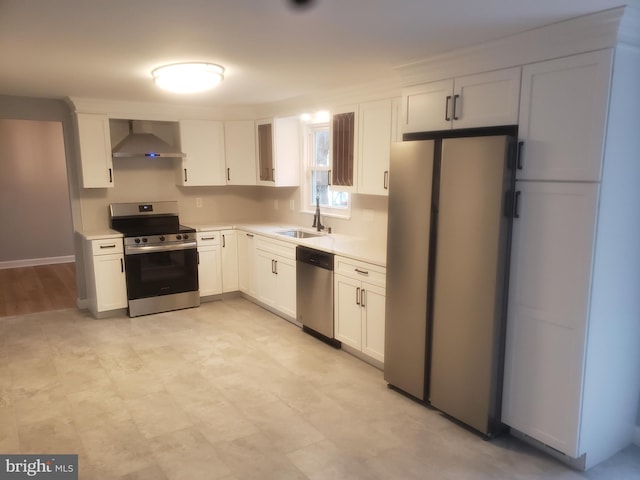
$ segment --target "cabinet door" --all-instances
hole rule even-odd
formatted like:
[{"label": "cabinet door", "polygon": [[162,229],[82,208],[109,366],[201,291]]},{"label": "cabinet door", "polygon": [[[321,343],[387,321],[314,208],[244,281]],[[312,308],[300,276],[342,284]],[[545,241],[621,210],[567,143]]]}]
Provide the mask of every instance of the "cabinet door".
[{"label": "cabinet door", "polygon": [[238,261],[238,256],[237,235],[235,230],[223,230],[221,233],[221,242],[222,283],[222,290],[224,293],[238,290],[239,286]]},{"label": "cabinet door", "polygon": [[514,68],[456,78],[454,82],[454,92],[453,103],[451,107],[453,114],[453,128],[469,128],[508,125],[514,125],[518,123],[518,117],[520,94],[520,86],[521,68]]},{"label": "cabinet door", "polygon": [[261,250],[256,250],[256,271],[257,297],[262,303],[277,309],[278,301],[278,291],[276,271],[276,260],[272,253]]},{"label": "cabinet door", "polygon": [[294,260],[278,256],[276,259],[275,269],[276,273],[277,293],[278,295],[276,308],[281,312],[293,318],[296,318],[296,261]]},{"label": "cabinet door", "polygon": [[258,164],[257,181],[259,185],[273,185],[275,180],[274,158],[273,135],[273,124],[271,120],[262,120],[257,122],[256,127],[257,149]]},{"label": "cabinet door", "polygon": [[280,187],[291,186],[298,186],[300,181],[299,174],[301,149],[300,148],[300,120],[298,116],[293,117],[280,117],[274,119],[273,141],[274,145],[273,174],[274,185]]},{"label": "cabinet door", "polygon": [[335,337],[342,342],[358,350],[362,350],[362,309],[360,304],[361,300],[361,282],[349,278],[342,275],[334,275],[334,285],[335,303],[334,307]]},{"label": "cabinet door", "polygon": [[199,288],[200,296],[215,295],[222,293],[222,281],[221,258],[221,252],[219,246],[214,247],[207,247],[203,249],[198,248],[198,257],[199,261],[198,270]]},{"label": "cabinet door", "polygon": [[126,288],[126,282],[124,270],[124,258],[122,254],[110,254],[106,255],[97,255],[93,257],[94,269],[95,274],[96,302],[97,312],[100,312],[122,308],[126,308],[128,304]]},{"label": "cabinet door", "polygon": [[238,272],[239,290],[253,297],[257,297],[256,286],[256,279],[255,238],[253,234],[247,232],[239,231],[237,239],[238,247]]},{"label": "cabinet door", "polygon": [[346,106],[332,111],[332,116],[330,126],[330,161],[331,167],[329,177],[332,190],[339,191],[355,192],[357,176],[356,164],[358,156],[358,106]]},{"label": "cabinet door", "polygon": [[107,115],[89,114],[77,114],[76,118],[82,175],[82,188],[114,188],[109,121]]},{"label": "cabinet door", "polygon": [[415,86],[403,89],[402,102],[402,113],[401,128],[403,133],[446,130],[451,128],[452,113],[453,80],[449,79]]},{"label": "cabinet door", "polygon": [[519,182],[518,215],[514,220],[509,294],[502,420],[507,424],[556,449],[575,458],[578,454],[578,439],[587,318],[598,189],[598,184],[547,182]]},{"label": "cabinet door", "polygon": [[182,170],[179,176],[180,180],[179,184],[185,186],[203,186],[222,185],[226,184],[224,157],[224,129],[223,122],[198,120],[181,120],[180,128],[181,147],[186,156],[182,160]]},{"label": "cabinet door", "polygon": [[226,185],[256,185],[256,153],[255,130],[255,123],[252,119],[248,121],[224,121],[225,150],[226,170]]},{"label": "cabinet door", "polygon": [[522,167],[517,173],[517,179],[541,180],[596,181],[600,179],[609,92],[612,53],[609,49],[525,66],[523,70],[519,127],[519,136],[524,143],[520,160]]},{"label": "cabinet door", "polygon": [[361,305],[363,309],[363,316],[362,323],[363,327],[362,340],[362,352],[383,363],[384,362],[385,308],[385,289],[380,287],[369,284],[363,282],[362,287],[364,293],[362,294]]},{"label": "cabinet door", "polygon": [[392,130],[392,100],[388,99],[359,105],[359,121],[358,178],[357,189],[358,193],[377,195],[388,195],[388,182],[390,149]]}]

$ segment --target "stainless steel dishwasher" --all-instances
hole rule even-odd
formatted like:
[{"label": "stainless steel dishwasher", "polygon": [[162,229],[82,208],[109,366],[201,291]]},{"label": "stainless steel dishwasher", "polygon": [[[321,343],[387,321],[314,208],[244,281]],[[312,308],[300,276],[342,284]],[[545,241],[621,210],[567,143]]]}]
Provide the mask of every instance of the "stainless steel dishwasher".
[{"label": "stainless steel dishwasher", "polygon": [[302,325],[305,332],[339,349],[342,343],[334,339],[334,288],[333,284],[334,254],[302,246],[298,246],[296,250],[296,285],[297,319]]}]

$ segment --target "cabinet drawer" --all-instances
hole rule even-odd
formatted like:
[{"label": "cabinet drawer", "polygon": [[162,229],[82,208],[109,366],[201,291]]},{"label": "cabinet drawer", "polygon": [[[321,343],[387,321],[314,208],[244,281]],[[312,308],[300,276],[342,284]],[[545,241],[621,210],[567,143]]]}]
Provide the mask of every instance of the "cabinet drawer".
[{"label": "cabinet drawer", "polygon": [[281,256],[285,258],[296,259],[296,246],[288,242],[269,239],[261,236],[256,235],[256,249],[269,252],[273,254]]},{"label": "cabinet drawer", "polygon": [[220,245],[220,231],[204,231],[197,233],[197,243],[198,247],[213,245]]},{"label": "cabinet drawer", "polygon": [[91,240],[92,254],[95,255],[101,255],[119,253],[123,253],[123,242],[121,237],[114,237],[116,238],[111,238],[96,240]]},{"label": "cabinet drawer", "polygon": [[376,265],[352,259],[347,257],[335,256],[335,272],[349,277],[355,279],[368,282],[368,283],[384,287],[386,286],[386,268]]}]

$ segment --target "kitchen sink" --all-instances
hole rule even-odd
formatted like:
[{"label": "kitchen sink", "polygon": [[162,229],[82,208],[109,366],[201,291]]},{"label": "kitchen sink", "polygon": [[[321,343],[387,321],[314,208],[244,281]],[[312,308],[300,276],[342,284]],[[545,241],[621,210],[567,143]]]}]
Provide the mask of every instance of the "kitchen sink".
[{"label": "kitchen sink", "polygon": [[298,229],[294,229],[290,230],[282,231],[276,233],[287,236],[295,238],[311,238],[318,237],[324,235],[321,233],[315,233],[302,230]]}]

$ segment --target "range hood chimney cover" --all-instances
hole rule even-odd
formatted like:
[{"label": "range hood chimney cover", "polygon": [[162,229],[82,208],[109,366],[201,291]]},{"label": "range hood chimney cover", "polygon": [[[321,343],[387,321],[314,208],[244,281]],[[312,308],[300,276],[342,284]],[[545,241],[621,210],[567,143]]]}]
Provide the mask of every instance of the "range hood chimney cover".
[{"label": "range hood chimney cover", "polygon": [[179,150],[155,135],[150,133],[135,133],[133,130],[133,122],[129,121],[129,128],[130,134],[112,149],[112,158],[131,157],[175,157],[180,158],[186,155]]}]

